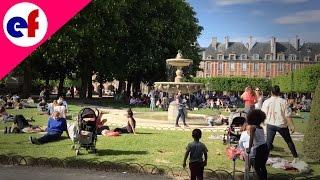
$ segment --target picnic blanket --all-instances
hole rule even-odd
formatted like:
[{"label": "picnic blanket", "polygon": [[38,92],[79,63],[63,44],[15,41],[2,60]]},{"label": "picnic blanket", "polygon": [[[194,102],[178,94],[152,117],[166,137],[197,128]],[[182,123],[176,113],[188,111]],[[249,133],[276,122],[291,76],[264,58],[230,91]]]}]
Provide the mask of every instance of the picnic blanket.
[{"label": "picnic blanket", "polygon": [[289,171],[296,171],[302,173],[307,173],[311,171],[310,166],[308,164],[301,160],[299,160],[295,162],[289,162],[289,161],[279,157],[269,157],[267,163],[267,164],[272,166],[273,168],[282,169]]}]

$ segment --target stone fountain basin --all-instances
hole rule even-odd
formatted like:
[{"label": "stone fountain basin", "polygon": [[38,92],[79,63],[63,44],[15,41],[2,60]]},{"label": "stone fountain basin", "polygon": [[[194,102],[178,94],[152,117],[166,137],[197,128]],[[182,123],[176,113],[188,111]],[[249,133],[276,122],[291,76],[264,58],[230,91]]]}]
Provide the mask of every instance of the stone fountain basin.
[{"label": "stone fountain basin", "polygon": [[188,66],[194,62],[190,59],[167,59],[166,62],[167,64],[178,67],[183,67]]},{"label": "stone fountain basin", "polygon": [[183,82],[155,82],[155,87],[159,90],[170,93],[176,93],[179,91],[180,91],[184,94],[197,92],[198,91],[202,88],[203,88],[203,84],[201,83]]}]

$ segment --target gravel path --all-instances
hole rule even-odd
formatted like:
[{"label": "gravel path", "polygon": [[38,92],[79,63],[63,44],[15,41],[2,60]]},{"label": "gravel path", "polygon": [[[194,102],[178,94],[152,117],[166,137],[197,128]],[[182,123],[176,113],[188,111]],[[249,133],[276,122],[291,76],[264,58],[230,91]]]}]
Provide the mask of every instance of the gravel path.
[{"label": "gravel path", "polygon": [[161,180],[172,179],[174,178],[163,176],[151,175],[131,174],[123,172],[123,173],[108,172],[104,172],[91,170],[87,170],[55,168],[32,167],[16,166],[8,166],[0,165],[0,179],[3,180],[61,180],[151,180],[149,179],[156,180]]}]

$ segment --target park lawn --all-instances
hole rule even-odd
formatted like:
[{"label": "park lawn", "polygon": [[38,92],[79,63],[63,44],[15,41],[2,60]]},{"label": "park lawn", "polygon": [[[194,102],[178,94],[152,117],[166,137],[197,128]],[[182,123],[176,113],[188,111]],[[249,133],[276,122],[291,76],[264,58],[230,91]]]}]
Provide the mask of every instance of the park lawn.
[{"label": "park lawn", "polygon": [[[145,129],[138,129],[138,135],[123,135],[119,137],[98,137],[97,147],[98,149],[98,155],[89,154],[84,150],[82,155],[75,157],[75,151],[71,150],[72,141],[66,139],[56,142],[45,144],[40,146],[31,144],[28,140],[29,134],[0,134],[0,154],[7,154],[27,156],[38,157],[53,157],[61,159],[84,159],[100,161],[123,162],[146,164],[153,164],[159,166],[166,166],[176,168],[180,168],[184,154],[185,148],[188,143],[192,141],[191,135],[191,131],[164,131]],[[213,140],[209,139],[213,132],[204,132],[201,141],[205,143],[209,150],[209,158],[207,168],[214,169],[224,169],[230,171],[232,170],[232,161],[227,159],[225,152],[226,146],[222,144],[221,140]],[[21,110],[9,110],[10,113],[19,114],[23,114],[27,117],[32,117],[37,121],[33,124],[46,125],[47,119],[47,115],[39,115],[36,109],[25,109]],[[274,145],[277,147],[270,154],[277,155],[292,160],[289,150],[283,139],[276,137]],[[311,166],[313,171],[313,175],[320,175],[320,163],[312,163]],[[82,107],[70,105],[70,114],[77,114]],[[295,141],[299,155],[304,159],[302,152],[302,142]],[[286,174],[287,172],[268,167],[269,173],[279,173]],[[237,160],[237,170],[243,171],[243,162]],[[296,124],[297,131],[308,123]],[[33,136],[42,136],[33,134]]]}]

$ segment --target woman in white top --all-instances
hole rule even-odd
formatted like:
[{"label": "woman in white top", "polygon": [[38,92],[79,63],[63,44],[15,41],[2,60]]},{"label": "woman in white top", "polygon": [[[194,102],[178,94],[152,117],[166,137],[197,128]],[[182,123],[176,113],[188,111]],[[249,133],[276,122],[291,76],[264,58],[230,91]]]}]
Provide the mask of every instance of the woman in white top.
[{"label": "woman in white top", "polygon": [[262,107],[263,99],[263,95],[262,91],[258,88],[255,89],[256,98],[255,109],[261,109]]},{"label": "woman in white top", "polygon": [[264,131],[260,124],[265,121],[266,117],[266,116],[264,112],[260,110],[253,110],[247,115],[247,119],[249,126],[250,124],[250,133],[249,148],[247,149],[247,153],[248,153],[250,158],[255,160],[254,161],[253,166],[255,170],[258,177],[258,179],[265,180],[267,179],[267,174],[266,163],[268,158],[269,152],[268,147],[265,140]]}]

